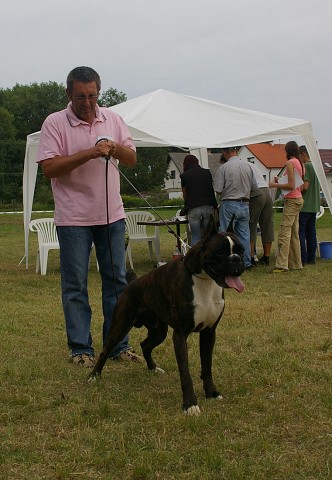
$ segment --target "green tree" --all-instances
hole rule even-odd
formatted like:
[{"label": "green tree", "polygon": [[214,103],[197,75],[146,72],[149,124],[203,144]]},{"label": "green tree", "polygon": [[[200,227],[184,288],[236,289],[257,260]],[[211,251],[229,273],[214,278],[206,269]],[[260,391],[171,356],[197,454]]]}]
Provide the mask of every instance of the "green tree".
[{"label": "green tree", "polygon": [[28,134],[39,131],[45,118],[51,113],[65,108],[68,102],[64,85],[52,82],[37,84],[36,82],[29,85],[21,85],[17,84],[11,89],[3,90],[0,99],[2,106],[14,115],[14,122],[17,133],[17,138],[25,140]]},{"label": "green tree", "polygon": [[23,163],[25,148],[25,142],[22,140],[16,140],[0,139],[0,200],[2,203],[9,204],[14,202],[20,204],[22,199],[22,185]]},{"label": "green tree", "polygon": [[[7,202],[21,198],[23,167],[26,136],[40,130],[43,122],[50,113],[64,109],[68,102],[64,85],[52,82],[38,84],[22,85],[17,84],[11,89],[0,89],[0,200]],[[124,173],[139,192],[150,192],[156,189],[163,188],[167,167],[168,148],[139,148],[137,154],[137,165],[132,169],[123,169]],[[111,87],[102,93],[98,102],[100,106],[110,107],[127,100],[126,94]],[[38,178],[35,198],[42,202],[49,202],[50,196],[50,184],[42,178]],[[122,192],[130,194],[136,193],[125,179],[121,177]]]},{"label": "green tree", "polygon": [[[21,200],[23,165],[26,138],[29,134],[40,130],[43,122],[49,114],[66,108],[68,100],[65,90],[65,85],[54,82],[37,84],[23,85],[16,84],[12,89],[0,89],[0,201],[8,203],[12,201]],[[35,197],[36,201],[49,203],[51,196],[50,183],[45,181],[39,174],[37,180]],[[111,106],[126,100],[126,94],[110,88],[101,95],[100,104],[106,106]]]},{"label": "green tree", "polygon": [[14,115],[3,107],[0,107],[0,202],[11,202],[17,200],[17,196],[19,198],[22,185],[21,177],[22,165],[22,157],[24,154],[25,143],[15,140],[16,130],[14,124]]},{"label": "green tree", "polygon": [[[140,193],[145,192],[150,192],[156,189],[160,189],[164,187],[164,181],[167,169],[167,164],[168,148],[142,148],[137,148],[137,164],[132,169],[125,168],[121,169],[122,172]],[[131,186],[128,181],[122,177],[121,180],[121,190],[123,194],[133,194],[137,192]]]},{"label": "green tree", "polygon": [[0,141],[7,140],[11,140],[15,139],[16,135],[16,129],[14,123],[15,119],[13,114],[8,111],[8,110],[1,106],[0,107]]},{"label": "green tree", "polygon": [[127,99],[125,93],[117,91],[116,89],[110,87],[109,89],[102,93],[98,102],[99,105],[105,107],[110,107],[126,101]]}]

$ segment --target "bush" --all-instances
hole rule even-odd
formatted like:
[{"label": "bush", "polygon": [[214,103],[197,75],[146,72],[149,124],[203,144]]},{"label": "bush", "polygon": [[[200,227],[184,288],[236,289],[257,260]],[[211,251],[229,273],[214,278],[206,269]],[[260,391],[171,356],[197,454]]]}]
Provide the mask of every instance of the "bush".
[{"label": "bush", "polygon": [[124,205],[125,208],[139,208],[143,206],[146,206],[146,202],[141,197],[137,197],[126,195],[122,195],[122,198]]},{"label": "bush", "polygon": [[160,192],[156,194],[154,193],[150,195],[145,195],[144,198],[140,197],[126,195],[122,195],[123,202],[125,208],[148,208],[150,205],[154,207],[159,206],[172,206],[181,208],[183,205],[183,199],[179,198],[169,199],[167,193]]}]

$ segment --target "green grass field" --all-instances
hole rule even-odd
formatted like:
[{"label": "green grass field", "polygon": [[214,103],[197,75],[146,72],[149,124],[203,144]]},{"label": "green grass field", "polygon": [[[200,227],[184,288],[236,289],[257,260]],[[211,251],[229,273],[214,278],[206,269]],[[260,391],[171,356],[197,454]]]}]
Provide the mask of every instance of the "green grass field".
[{"label": "green grass field", "polygon": [[[272,274],[270,266],[243,273],[245,292],[226,291],[226,311],[217,331],[217,340],[214,355],[214,373],[216,382],[224,396],[224,401],[204,400],[199,374],[198,335],[193,334],[189,339],[190,366],[202,413],[199,417],[186,417],[181,410],[181,391],[171,336],[155,351],[155,359],[166,371],[165,375],[150,374],[143,365],[106,364],[100,383],[86,385],[87,370],[69,364],[60,295],[59,252],[50,252],[48,272],[43,278],[35,273],[36,235],[30,234],[30,263],[27,271],[24,262],[18,266],[24,252],[23,215],[0,215],[1,256],[0,261],[1,295],[0,327],[1,335],[0,478],[4,480],[73,480],[221,480],[316,480],[332,478],[332,295],[332,260],[318,260],[316,265],[285,274]],[[89,282],[90,298],[93,311],[93,335],[96,352],[100,352],[102,315],[99,277],[94,257],[91,262]],[[146,245],[135,246],[132,251],[135,269],[140,276],[153,268]],[[332,240],[332,218],[328,210],[317,223],[319,240]],[[174,237],[161,228],[162,257],[165,261],[171,258],[175,243]],[[139,352],[139,342],[144,338],[145,330],[133,329],[130,336],[132,346]],[[276,236],[281,215],[276,213]],[[163,217],[171,217],[175,212],[162,212]]]}]

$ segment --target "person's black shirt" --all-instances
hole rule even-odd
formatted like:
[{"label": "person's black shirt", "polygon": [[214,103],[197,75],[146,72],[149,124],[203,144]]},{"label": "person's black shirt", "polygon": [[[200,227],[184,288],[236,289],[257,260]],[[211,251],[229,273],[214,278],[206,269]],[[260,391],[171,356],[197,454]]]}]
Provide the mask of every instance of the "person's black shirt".
[{"label": "person's black shirt", "polygon": [[217,208],[217,204],[213,187],[212,176],[210,170],[202,168],[198,165],[194,165],[180,175],[181,181],[181,186],[185,188],[186,192],[185,207],[186,210],[190,210],[196,207],[207,205]]}]

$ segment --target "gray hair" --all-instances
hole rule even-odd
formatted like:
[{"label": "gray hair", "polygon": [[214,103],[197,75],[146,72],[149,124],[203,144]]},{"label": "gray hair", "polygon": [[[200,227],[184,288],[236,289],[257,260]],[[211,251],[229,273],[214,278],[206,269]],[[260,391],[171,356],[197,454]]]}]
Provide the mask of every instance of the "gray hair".
[{"label": "gray hair", "polygon": [[67,78],[67,89],[70,94],[73,89],[74,82],[80,82],[85,83],[96,82],[98,93],[101,87],[101,82],[99,74],[96,71],[89,67],[83,66],[74,68],[68,75]]}]

